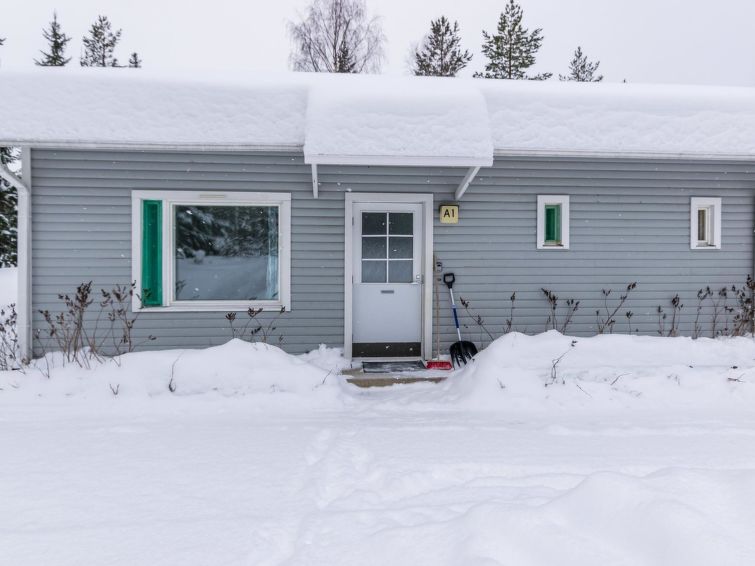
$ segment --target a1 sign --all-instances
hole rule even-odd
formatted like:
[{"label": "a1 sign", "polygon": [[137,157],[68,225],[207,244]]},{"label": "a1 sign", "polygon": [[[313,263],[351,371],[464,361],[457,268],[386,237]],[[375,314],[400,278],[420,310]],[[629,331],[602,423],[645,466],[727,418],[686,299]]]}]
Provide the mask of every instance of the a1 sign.
[{"label": "a1 sign", "polygon": [[459,205],[455,204],[445,204],[440,206],[440,222],[443,224],[458,224],[459,220]]}]

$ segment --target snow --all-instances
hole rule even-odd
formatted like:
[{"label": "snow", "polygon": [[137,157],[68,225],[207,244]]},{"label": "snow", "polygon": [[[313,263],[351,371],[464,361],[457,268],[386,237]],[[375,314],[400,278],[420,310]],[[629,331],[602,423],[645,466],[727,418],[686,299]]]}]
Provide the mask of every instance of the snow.
[{"label": "snow", "polygon": [[[755,345],[751,338],[703,339],[614,336],[574,338],[551,332],[536,336],[508,334],[481,352],[468,368],[451,374],[447,382],[363,390],[347,384],[335,372],[346,365],[339,352],[322,347],[306,356],[293,357],[272,346],[234,341],[217,348],[130,354],[87,370],[57,364],[47,377],[36,370],[0,374],[0,484],[2,561],[15,565],[132,564],[440,565],[595,566],[613,565],[694,566],[751,564],[755,562],[755,452],[751,446],[755,435]],[[554,379],[550,379],[553,362],[563,353]],[[173,394],[167,388],[171,374],[177,387]],[[109,387],[117,382],[122,387],[116,397]]]},{"label": "snow", "polygon": [[485,81],[481,84],[490,112],[494,145],[498,151],[533,151],[547,153],[603,152],[727,156],[755,156],[755,88],[693,87],[662,85],[599,84],[514,81],[502,87]]},{"label": "snow", "polygon": [[201,146],[226,145],[301,145],[305,139],[303,127],[307,92],[302,83],[287,75],[258,77],[252,89],[233,77],[225,76],[220,80],[187,76],[172,80],[159,74],[122,73],[115,69],[99,69],[94,74],[81,69],[47,69],[43,71],[3,71],[0,75],[0,98],[17,105],[14,111],[0,111],[0,138],[32,145],[38,143],[127,144],[177,144]]},{"label": "snow", "polygon": [[491,165],[493,150],[490,127],[485,101],[478,89],[468,82],[447,81],[441,90],[437,81],[420,78],[414,80],[411,88],[406,88],[408,81],[371,77],[346,78],[338,80],[316,81],[310,92],[307,111],[305,157],[308,162],[321,163],[331,161],[344,163],[344,158],[355,162],[370,157],[395,157],[397,163],[420,163],[424,159],[456,160],[470,159],[470,165]]},{"label": "snow", "polygon": [[120,69],[71,69],[0,70],[0,98],[7,102],[0,109],[0,144],[164,145],[233,148],[304,148],[307,162],[354,163],[380,160],[405,164],[451,163],[487,166],[495,153],[616,153],[755,158],[755,90],[748,88],[622,84],[598,84],[415,77],[355,76],[296,73],[233,75],[170,75]]},{"label": "snow", "polygon": [[0,268],[0,308],[17,302],[17,268]]}]

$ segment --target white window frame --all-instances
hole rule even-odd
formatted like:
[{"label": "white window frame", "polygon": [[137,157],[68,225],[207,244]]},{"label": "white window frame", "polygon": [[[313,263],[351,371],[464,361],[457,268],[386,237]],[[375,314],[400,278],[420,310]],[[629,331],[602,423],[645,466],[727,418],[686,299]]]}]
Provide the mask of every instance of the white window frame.
[{"label": "white window frame", "polygon": [[[691,197],[690,202],[690,247],[694,250],[712,250],[721,249],[721,224],[722,198],[696,197]],[[708,243],[702,243],[698,238],[698,210],[705,208],[710,211],[708,216],[710,240]]]},{"label": "white window frame", "polygon": [[[537,233],[536,237],[537,249],[542,250],[568,250],[570,246],[570,220],[569,195],[537,195]],[[545,209],[546,205],[561,205],[561,245],[556,245],[546,244],[544,232],[545,230]]]},{"label": "white window frame", "polygon": [[[269,310],[291,310],[290,288],[291,258],[291,193],[249,192],[134,190],[132,194],[132,279],[136,284],[137,293],[142,289],[141,273],[142,261],[142,200],[162,200],[162,286],[163,306],[142,306],[138,298],[131,302],[134,311],[187,312],[221,312],[246,310],[250,308]],[[279,237],[278,299],[253,301],[174,301],[174,247],[175,235],[173,210],[176,205],[203,206],[212,205],[235,206],[266,206],[277,205],[279,209],[278,229]]]}]

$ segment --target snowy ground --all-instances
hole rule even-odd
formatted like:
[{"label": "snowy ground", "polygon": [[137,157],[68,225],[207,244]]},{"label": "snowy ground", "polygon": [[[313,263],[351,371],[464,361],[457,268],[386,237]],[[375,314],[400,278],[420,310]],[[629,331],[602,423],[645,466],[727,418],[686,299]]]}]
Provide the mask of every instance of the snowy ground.
[{"label": "snowy ground", "polygon": [[16,302],[17,284],[17,268],[0,268],[0,307],[7,306],[8,304]]},{"label": "snowy ground", "polygon": [[[343,383],[332,371],[340,362],[331,350],[300,359],[287,356],[273,347],[236,342],[204,351],[136,354],[86,372],[75,367],[53,368],[50,379],[36,372],[0,374],[0,564],[102,564],[387,565],[638,565],[679,566],[755,564],[755,411],[755,344],[749,339],[715,341],[608,336],[577,340],[550,333],[535,338],[512,333],[483,352],[469,370],[455,374],[445,385],[415,385],[363,391]],[[566,351],[553,380],[552,360]],[[172,373],[176,391],[166,388]],[[109,387],[120,384],[118,397]]]}]

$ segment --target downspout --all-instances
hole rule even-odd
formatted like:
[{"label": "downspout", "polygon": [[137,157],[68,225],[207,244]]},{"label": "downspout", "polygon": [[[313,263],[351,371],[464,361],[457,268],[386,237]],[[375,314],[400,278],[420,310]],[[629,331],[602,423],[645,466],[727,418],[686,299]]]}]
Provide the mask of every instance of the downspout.
[{"label": "downspout", "polygon": [[21,359],[30,359],[31,355],[31,255],[31,149],[27,147],[22,147],[22,161],[23,181],[4,165],[0,164],[0,177],[17,189],[18,202],[17,244],[18,293],[17,302],[17,321],[20,355]]}]

